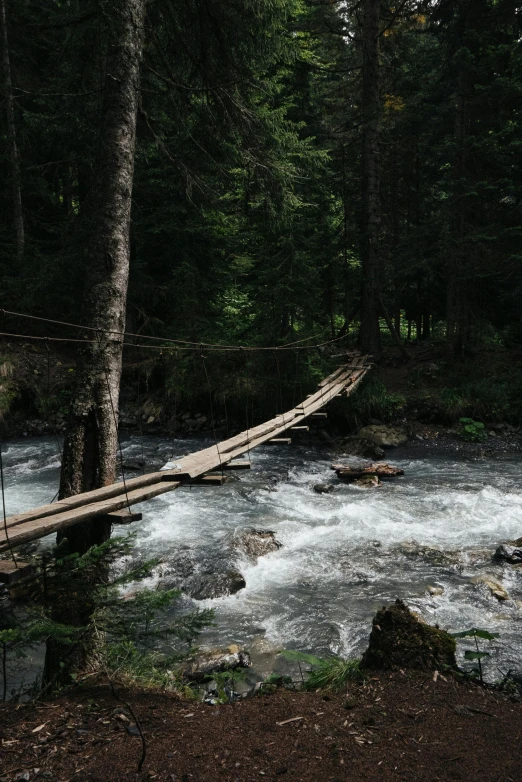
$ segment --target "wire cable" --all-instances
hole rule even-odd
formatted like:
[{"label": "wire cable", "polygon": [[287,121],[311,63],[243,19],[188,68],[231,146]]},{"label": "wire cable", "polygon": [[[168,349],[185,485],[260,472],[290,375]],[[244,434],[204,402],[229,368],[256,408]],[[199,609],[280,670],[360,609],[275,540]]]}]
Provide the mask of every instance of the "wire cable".
[{"label": "wire cable", "polygon": [[[295,347],[318,336],[318,334],[278,346],[245,347],[238,345],[225,345],[218,343],[214,343],[196,342],[188,340],[177,340],[165,337],[158,337],[150,335],[137,334],[132,332],[124,332],[107,329],[102,329],[50,318],[46,318],[25,313],[1,309],[0,314],[27,319],[50,324],[63,326],[96,333],[112,334],[122,338],[131,337],[165,343],[173,344],[179,346],[191,346],[195,349],[199,349],[202,346],[206,348],[215,349],[242,350],[240,349],[255,350],[269,350]],[[318,347],[335,342],[347,335],[342,335],[331,340],[311,346],[304,346],[305,349]],[[62,341],[70,341],[62,338]],[[83,342],[87,340],[77,340]]]},{"label": "wire cable", "polygon": [[[206,347],[207,352],[237,352],[241,351],[254,352],[281,350],[315,350],[329,345],[347,337],[346,333],[334,339],[312,345],[301,345],[263,346],[218,346],[220,345]],[[0,337],[15,338],[25,340],[34,340],[47,342],[72,343],[87,345],[92,344],[98,344],[97,340],[91,340],[84,338],[68,338],[32,335],[8,332],[0,332]],[[138,346],[143,349],[165,351],[191,351],[195,352],[200,350],[200,343],[192,345],[142,345]],[[121,346],[126,348],[128,347],[137,348],[135,342],[127,342],[121,341]]]}]

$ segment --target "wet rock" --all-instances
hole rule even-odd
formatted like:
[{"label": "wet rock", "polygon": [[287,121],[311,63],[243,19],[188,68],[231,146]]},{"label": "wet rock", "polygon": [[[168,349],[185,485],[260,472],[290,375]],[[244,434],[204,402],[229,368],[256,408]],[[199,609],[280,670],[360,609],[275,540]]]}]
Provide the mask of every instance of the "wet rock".
[{"label": "wet rock", "polygon": [[237,540],[236,547],[254,561],[260,556],[262,556],[276,551],[283,545],[276,539],[274,531],[250,529],[241,533]]},{"label": "wet rock", "polygon": [[431,596],[440,596],[444,594],[444,588],[440,586],[439,586],[432,585],[428,586],[427,591]]},{"label": "wet rock", "polygon": [[512,564],[522,563],[522,538],[502,544],[498,547],[494,555],[494,560],[505,561]]},{"label": "wet rock", "polygon": [[471,579],[471,583],[477,585],[484,584],[489,590],[492,596],[493,596],[500,601],[505,601],[509,599],[509,595],[502,585],[486,574],[482,576],[478,576]]},{"label": "wet rock", "polygon": [[144,464],[143,460],[138,462],[134,463],[125,462],[122,466],[124,470],[133,471],[139,471],[143,468]]},{"label": "wet rock", "polygon": [[192,597],[197,600],[212,599],[235,594],[246,586],[245,579],[239,571],[233,569],[222,573],[204,574],[190,579],[184,586],[185,591]]},{"label": "wet rock", "polygon": [[233,644],[225,649],[215,649],[207,651],[201,651],[189,658],[185,663],[181,671],[184,676],[190,680],[197,681],[202,681],[207,677],[215,673],[243,668],[247,668],[251,666],[251,661],[249,653],[242,649],[237,645]]},{"label": "wet rock", "polygon": [[360,456],[365,458],[378,459],[384,456],[384,450],[371,441],[360,437],[355,436],[353,437],[345,438],[336,446],[335,451],[340,454],[356,456]]},{"label": "wet rock", "polygon": [[354,481],[354,484],[360,487],[365,488],[373,488],[378,487],[382,485],[377,475],[365,475]]},{"label": "wet rock", "polygon": [[331,493],[335,491],[335,486],[332,484],[320,483],[316,483],[318,484],[314,484],[313,489],[316,493],[323,494]]},{"label": "wet rock", "polygon": [[458,552],[444,551],[439,547],[435,546],[426,546],[420,544],[414,540],[400,544],[399,549],[403,554],[411,558],[418,557],[433,565],[442,566],[457,565],[460,561],[460,556]]},{"label": "wet rock", "polygon": [[371,425],[363,428],[359,431],[358,436],[373,443],[375,445],[383,448],[390,447],[397,447],[407,442],[409,438],[405,430],[399,427],[386,426],[382,425]]},{"label": "wet rock", "polygon": [[419,621],[402,601],[398,600],[393,604],[378,611],[374,619],[368,648],[362,657],[362,665],[367,668],[388,669],[396,667],[426,670],[439,669],[443,666],[456,667],[455,650],[455,641],[447,632]]},{"label": "wet rock", "polygon": [[343,464],[332,464],[332,469],[335,470],[337,475],[341,480],[350,481],[368,476],[375,476],[379,478],[390,478],[404,475],[404,471],[400,468],[394,467],[384,462],[375,462],[368,464],[361,464],[356,466]]}]

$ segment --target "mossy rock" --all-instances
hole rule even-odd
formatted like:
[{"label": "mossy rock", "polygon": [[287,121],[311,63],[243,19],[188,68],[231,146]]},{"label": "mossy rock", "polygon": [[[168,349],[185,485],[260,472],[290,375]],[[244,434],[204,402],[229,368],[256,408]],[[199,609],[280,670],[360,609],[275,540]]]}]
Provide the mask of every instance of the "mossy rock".
[{"label": "mossy rock", "polygon": [[405,668],[421,670],[433,670],[448,667],[456,667],[455,651],[456,647],[455,640],[446,632],[418,620],[400,599],[393,604],[378,611],[374,619],[368,648],[362,658],[362,667],[378,669]]}]

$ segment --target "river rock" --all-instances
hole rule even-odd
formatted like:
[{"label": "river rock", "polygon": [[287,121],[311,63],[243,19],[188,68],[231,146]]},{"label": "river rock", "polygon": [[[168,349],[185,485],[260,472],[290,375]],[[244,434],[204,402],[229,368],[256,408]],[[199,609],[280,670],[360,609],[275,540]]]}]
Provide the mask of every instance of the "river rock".
[{"label": "river rock", "polygon": [[237,548],[244,552],[250,559],[255,560],[260,556],[262,556],[276,551],[283,545],[276,539],[274,531],[250,529],[241,533],[237,540]]},{"label": "river rock", "polygon": [[378,459],[383,457],[385,452],[382,448],[371,441],[357,436],[353,436],[343,439],[335,448],[335,452],[341,455],[348,455],[364,457],[365,458]]},{"label": "river rock", "polygon": [[245,579],[239,571],[232,569],[222,573],[204,574],[190,579],[184,586],[184,590],[192,597],[197,600],[210,599],[214,599],[225,596],[235,594],[246,586]]},{"label": "river rock", "polygon": [[433,565],[440,566],[445,566],[460,564],[460,556],[458,552],[444,551],[439,547],[435,546],[426,546],[418,543],[416,540],[401,543],[399,549],[403,554],[409,557],[418,557]]},{"label": "river rock", "polygon": [[440,586],[439,586],[432,585],[428,586],[427,591],[428,592],[430,596],[440,596],[444,594],[444,588]]},{"label": "river rock", "polygon": [[362,666],[367,668],[386,669],[398,667],[425,670],[432,670],[447,666],[456,668],[455,650],[456,646],[455,641],[448,633],[418,620],[401,600],[397,600],[395,603],[378,611],[373,621],[368,648],[362,658]]},{"label": "river rock", "polygon": [[522,538],[502,544],[498,547],[494,555],[495,560],[505,561],[512,564],[522,563]]},{"label": "river rock", "polygon": [[373,488],[378,487],[382,485],[377,475],[373,475],[365,475],[361,477],[354,481],[354,484],[360,487],[365,488]]},{"label": "river rock", "polygon": [[500,601],[505,601],[509,599],[509,595],[502,585],[500,584],[491,577],[487,575],[478,576],[471,579],[471,583],[477,585],[484,584],[495,598]]},{"label": "river rock", "polygon": [[185,662],[181,672],[187,679],[194,681],[202,681],[207,677],[215,673],[232,670],[239,668],[247,668],[251,666],[251,661],[249,653],[242,649],[237,645],[234,644],[224,649],[214,649],[207,651],[199,651]]},{"label": "river rock", "polygon": [[399,427],[395,427],[382,425],[371,425],[363,428],[358,432],[358,436],[373,443],[374,445],[385,448],[388,447],[397,447],[407,442],[409,438],[405,430]]},{"label": "river rock", "polygon": [[322,483],[318,483],[313,486],[313,489],[316,493],[323,494],[331,493],[335,491],[335,486],[332,484]]}]

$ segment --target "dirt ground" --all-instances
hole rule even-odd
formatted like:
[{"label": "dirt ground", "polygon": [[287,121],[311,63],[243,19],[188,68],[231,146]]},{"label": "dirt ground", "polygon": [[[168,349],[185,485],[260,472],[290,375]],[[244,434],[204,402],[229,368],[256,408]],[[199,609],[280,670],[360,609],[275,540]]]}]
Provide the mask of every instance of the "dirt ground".
[{"label": "dirt ground", "polygon": [[[443,678],[398,671],[370,677],[364,684],[352,684],[345,695],[280,691],[227,705],[209,706],[163,694],[118,691],[132,709],[113,697],[108,686],[79,688],[50,703],[0,706],[0,781],[41,780],[92,782],[153,779],[174,782],[198,782],[220,780],[243,782],[263,778],[311,782],[350,782],[369,780],[458,780],[488,782],[514,782],[521,778],[522,705],[497,692]],[[137,771],[143,744],[134,720],[138,719],[146,741],[146,756],[141,773]]]}]

